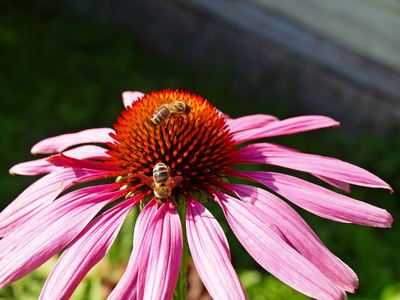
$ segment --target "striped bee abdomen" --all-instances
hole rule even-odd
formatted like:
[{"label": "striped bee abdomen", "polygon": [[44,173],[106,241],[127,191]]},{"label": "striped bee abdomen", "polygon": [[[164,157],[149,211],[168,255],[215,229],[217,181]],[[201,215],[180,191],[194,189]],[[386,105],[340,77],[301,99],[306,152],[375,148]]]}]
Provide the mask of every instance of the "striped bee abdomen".
[{"label": "striped bee abdomen", "polygon": [[159,107],[153,115],[150,121],[151,125],[154,127],[159,125],[171,115],[171,111],[164,105],[163,105]]},{"label": "striped bee abdomen", "polygon": [[157,163],[154,168],[153,171],[153,177],[155,182],[158,183],[164,183],[168,180],[169,176],[170,178],[169,171],[166,165],[162,163]]}]

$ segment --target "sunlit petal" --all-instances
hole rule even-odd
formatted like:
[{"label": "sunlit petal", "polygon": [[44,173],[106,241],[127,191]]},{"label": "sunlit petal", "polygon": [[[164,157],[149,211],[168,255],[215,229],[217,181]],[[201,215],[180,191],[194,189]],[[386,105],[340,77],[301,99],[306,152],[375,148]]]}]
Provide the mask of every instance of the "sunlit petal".
[{"label": "sunlit petal", "polygon": [[109,134],[115,131],[109,128],[97,128],[95,129],[90,129],[74,133],[65,134],[45,139],[34,145],[31,150],[31,154],[48,154],[61,152],[68,148],[72,146],[89,143],[100,143],[104,144],[113,141]]},{"label": "sunlit petal", "polygon": [[121,196],[121,191],[109,192],[113,187],[113,185],[100,186],[90,187],[75,191],[65,195],[28,219],[23,226],[18,230],[0,240],[0,288],[1,288],[31,272],[54,255],[69,243],[106,204]]},{"label": "sunlit petal", "polygon": [[43,177],[35,182],[24,191],[0,213],[0,237],[7,234],[23,225],[25,221],[48,205],[59,195],[70,187],[77,184],[102,178],[107,174],[103,171],[82,169],[60,169]]},{"label": "sunlit petal", "polygon": [[182,254],[183,242],[182,230],[179,216],[176,210],[171,203],[167,203],[158,208],[156,204],[151,208],[154,212],[154,219],[149,223],[143,239],[143,250],[148,253],[148,259],[140,259],[139,266],[139,275],[138,280],[140,283],[138,286],[138,299],[171,299],[174,291],[178,276]]},{"label": "sunlit petal", "polygon": [[200,277],[207,289],[213,299],[246,299],[246,296],[230,260],[230,254],[227,241],[222,229],[214,217],[199,203],[195,200],[191,198],[188,202],[187,209],[187,216],[186,221],[188,241],[193,260]]},{"label": "sunlit petal", "polygon": [[132,103],[138,100],[139,99],[144,96],[144,94],[140,92],[136,91],[126,91],[122,93],[123,103],[125,107],[126,108],[127,108],[132,105]]},{"label": "sunlit petal", "polygon": [[269,115],[259,114],[255,114],[257,115],[252,115],[240,117],[235,119],[226,119],[226,123],[228,124],[230,132],[233,133],[256,128],[259,128],[268,124],[272,122],[279,121],[279,119],[273,116]]},{"label": "sunlit petal", "polygon": [[116,286],[106,300],[122,300],[137,299],[138,281],[138,276],[140,261],[142,258],[146,262],[150,253],[145,251],[143,241],[148,227],[155,217],[156,211],[154,208],[157,205],[154,200],[146,205],[146,206],[139,215],[136,222],[134,234],[133,247],[126,270]]},{"label": "sunlit petal", "polygon": [[302,255],[311,262],[326,276],[337,284],[343,289],[349,292],[353,292],[358,286],[358,279],[354,272],[345,264],[328,250],[319,239],[312,230],[296,211],[278,197],[260,188],[245,185],[231,184],[221,184],[221,187],[236,194],[244,201],[261,209],[259,212],[259,217],[269,223],[271,229],[276,230],[277,234],[282,235],[287,242]]},{"label": "sunlit petal", "polygon": [[328,117],[322,116],[301,116],[299,117],[295,117],[275,122],[272,122],[262,127],[244,131],[234,133],[233,137],[234,143],[239,144],[247,141],[254,140],[269,137],[292,134],[309,131],[322,128],[339,126],[339,122],[336,121]]},{"label": "sunlit petal", "polygon": [[129,212],[139,199],[132,199],[119,204],[103,213],[87,226],[70,244],[57,261],[43,288],[40,299],[68,299],[86,274],[93,266],[101,260],[108,251],[116,237],[121,226],[126,217]]},{"label": "sunlit petal", "polygon": [[388,184],[373,174],[361,168],[346,162],[333,158],[310,154],[302,153],[289,148],[274,144],[266,143],[259,143],[246,146],[238,151],[238,163],[262,163],[284,167],[314,174],[330,178],[357,185],[376,188],[384,188],[392,190]]},{"label": "sunlit petal", "polygon": [[346,223],[350,222],[368,226],[381,227],[390,227],[393,221],[392,216],[385,210],[374,206],[334,192],[322,187],[292,176],[278,173],[266,172],[254,172],[234,171],[237,176],[257,181],[286,198],[297,205],[315,214],[325,218]]},{"label": "sunlit petal", "polygon": [[317,268],[294,249],[288,245],[285,241],[270,228],[268,223],[259,218],[259,209],[232,198],[218,191],[214,191],[216,199],[222,208],[229,224],[236,236],[245,248],[258,263],[276,277],[285,283],[304,294],[317,299],[345,299],[345,293],[337,286],[320,272]]}]

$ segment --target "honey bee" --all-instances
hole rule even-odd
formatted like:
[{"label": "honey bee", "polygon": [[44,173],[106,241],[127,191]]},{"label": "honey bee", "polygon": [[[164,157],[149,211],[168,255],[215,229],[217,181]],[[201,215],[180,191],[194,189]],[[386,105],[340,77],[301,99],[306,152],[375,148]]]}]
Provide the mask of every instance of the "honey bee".
[{"label": "honey bee", "polygon": [[169,168],[163,163],[157,163],[154,167],[153,172],[153,176],[149,177],[141,173],[137,173],[137,175],[142,182],[147,185],[153,189],[156,200],[159,204],[165,203],[171,195],[172,190],[176,187],[183,181],[183,177],[179,176],[171,177]]},{"label": "honey bee", "polygon": [[150,122],[153,127],[155,127],[159,125],[167,119],[173,115],[175,116],[188,115],[190,112],[190,106],[181,101],[175,101],[173,102],[162,105],[156,110],[151,119]]}]

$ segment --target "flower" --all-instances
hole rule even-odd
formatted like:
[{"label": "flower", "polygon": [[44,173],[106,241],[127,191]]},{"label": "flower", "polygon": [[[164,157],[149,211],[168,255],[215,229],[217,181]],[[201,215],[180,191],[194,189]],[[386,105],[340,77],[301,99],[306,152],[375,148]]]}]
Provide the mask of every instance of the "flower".
[{"label": "flower", "polygon": [[[349,184],[392,190],[389,185],[368,171],[337,159],[302,153],[277,144],[259,142],[236,148],[243,143],[267,137],[292,134],[321,128],[339,126],[338,122],[323,116],[301,116],[280,121],[272,116],[259,114],[232,119],[222,113],[201,97],[185,92],[166,90],[145,95],[138,92],[123,92],[125,108],[113,129],[105,128],[92,129],[45,139],[32,147],[32,153],[53,154],[48,157],[19,164],[10,169],[10,173],[26,175],[46,174],[29,187],[0,214],[0,288],[25,276],[61,250],[65,248],[43,287],[40,299],[66,299],[71,295],[85,275],[108,251],[129,211],[138,204],[144,206],[135,225],[133,250],[125,272],[108,299],[170,299],[173,294],[179,271],[184,240],[182,225],[186,227],[187,241],[194,263],[207,290],[214,299],[245,299],[246,295],[231,263],[228,242],[220,225],[203,204],[214,201],[220,205],[232,230],[244,247],[260,265],[283,282],[304,294],[317,299],[343,299],[358,287],[358,278],[347,265],[329,251],[297,212],[274,193],[319,216],[336,221],[379,227],[390,227],[393,220],[387,211],[351,198],[302,179],[281,173],[260,171],[241,171],[234,167],[240,164],[264,164],[278,166],[308,173],[338,188],[349,191]],[[229,183],[229,177],[236,177],[260,183],[265,189],[250,185]],[[181,100],[187,107],[184,113],[174,113],[171,104]],[[93,185],[69,191],[70,187],[90,181]],[[161,106],[163,110],[157,122],[150,121],[153,115]],[[182,223],[179,214],[186,207],[186,218]],[[159,175],[167,176],[163,181],[157,179]],[[164,196],[154,196],[159,190]]]}]

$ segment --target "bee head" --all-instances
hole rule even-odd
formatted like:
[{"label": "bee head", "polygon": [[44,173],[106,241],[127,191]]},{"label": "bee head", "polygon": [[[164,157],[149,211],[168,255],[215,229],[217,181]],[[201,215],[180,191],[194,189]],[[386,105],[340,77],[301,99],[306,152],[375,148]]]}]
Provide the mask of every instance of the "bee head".
[{"label": "bee head", "polygon": [[190,106],[186,104],[185,110],[185,114],[188,115],[190,112]]},{"label": "bee head", "polygon": [[167,198],[162,198],[156,197],[157,201],[164,203],[168,202],[167,201]]}]

